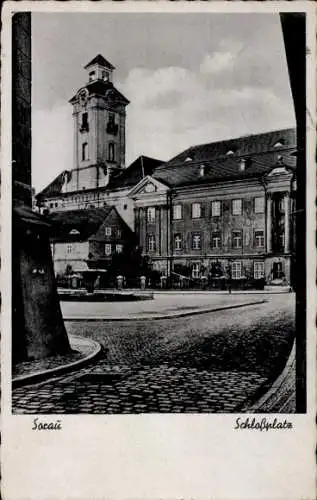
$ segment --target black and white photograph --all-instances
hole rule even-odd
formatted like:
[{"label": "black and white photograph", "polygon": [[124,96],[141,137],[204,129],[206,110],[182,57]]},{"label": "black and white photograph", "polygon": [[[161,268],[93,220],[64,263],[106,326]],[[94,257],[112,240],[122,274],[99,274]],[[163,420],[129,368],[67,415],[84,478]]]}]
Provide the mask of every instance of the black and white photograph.
[{"label": "black and white photograph", "polygon": [[315,208],[316,186],[316,23],[311,2],[36,2],[7,2],[2,12],[1,105],[1,331],[2,493],[5,500],[126,500],[131,499],[314,500],[315,441],[316,295]]},{"label": "black and white photograph", "polygon": [[12,414],[291,413],[306,412],[305,373],[305,234],[306,133],[307,109],[305,101],[305,13],[145,13],[19,12],[12,16],[12,148],[13,201],[12,228]]}]

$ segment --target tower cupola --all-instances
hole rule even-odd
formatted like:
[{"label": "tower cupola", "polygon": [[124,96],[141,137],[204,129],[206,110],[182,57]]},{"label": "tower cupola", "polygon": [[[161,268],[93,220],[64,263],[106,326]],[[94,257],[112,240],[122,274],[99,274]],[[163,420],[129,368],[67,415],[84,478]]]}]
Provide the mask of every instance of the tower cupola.
[{"label": "tower cupola", "polygon": [[88,83],[99,80],[106,82],[112,82],[112,74],[115,67],[101,55],[99,54],[94,58],[84,67],[88,73]]},{"label": "tower cupola", "polygon": [[72,179],[67,185],[67,191],[94,189],[106,186],[109,181],[109,176],[115,171],[125,168],[125,131],[126,107],[130,101],[113,85],[112,78],[115,67],[101,55],[99,54],[84,67],[88,74],[88,81],[85,86],[81,87],[69,101],[73,108],[74,140],[74,158]]}]

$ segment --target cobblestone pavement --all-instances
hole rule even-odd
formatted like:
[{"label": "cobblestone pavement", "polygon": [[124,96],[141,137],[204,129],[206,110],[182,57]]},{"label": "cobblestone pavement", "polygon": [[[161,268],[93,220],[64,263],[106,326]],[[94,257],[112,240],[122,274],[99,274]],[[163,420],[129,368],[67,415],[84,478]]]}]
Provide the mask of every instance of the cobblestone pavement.
[{"label": "cobblestone pavement", "polygon": [[267,303],[236,310],[204,314],[200,316],[168,320],[124,322],[66,323],[69,333],[90,337],[102,343],[106,348],[104,355],[95,366],[85,368],[76,373],[37,385],[19,388],[13,391],[13,413],[41,414],[58,413],[166,413],[235,412],[248,400],[252,400],[256,392],[277,370],[281,371],[281,363],[286,362],[294,332],[294,297],[290,294],[270,298]]},{"label": "cobblestone pavement", "polygon": [[57,381],[27,388],[21,388],[14,391],[13,397],[14,413],[42,414],[49,413],[141,413],[148,412],[153,413],[232,412],[266,379],[255,374],[239,372],[211,372],[194,368],[179,368],[168,365],[163,365],[156,367],[144,367],[134,371],[127,367],[110,367],[104,362],[99,362],[95,368],[80,374],[78,378],[70,377]]}]

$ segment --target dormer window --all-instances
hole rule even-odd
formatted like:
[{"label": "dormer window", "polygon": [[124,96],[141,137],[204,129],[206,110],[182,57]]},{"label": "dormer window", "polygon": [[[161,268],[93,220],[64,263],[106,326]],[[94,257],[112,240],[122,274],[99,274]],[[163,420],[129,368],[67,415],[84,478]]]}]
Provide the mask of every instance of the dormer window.
[{"label": "dormer window", "polygon": [[242,158],[239,163],[239,168],[241,172],[245,171],[246,163],[246,159],[244,158]]},{"label": "dormer window", "polygon": [[238,148],[236,148],[238,147],[232,144],[225,153],[226,156],[231,156],[237,153]]},{"label": "dormer window", "polygon": [[77,230],[75,229],[73,229],[68,233],[71,235],[78,235],[81,233]]},{"label": "dormer window", "polygon": [[96,72],[94,71],[90,71],[89,74],[89,80],[90,82],[96,79]]},{"label": "dormer window", "polygon": [[205,173],[205,165],[201,165],[200,168],[200,172],[199,170],[200,177],[204,177]]},{"label": "dormer window", "polygon": [[192,158],[188,156],[185,160],[185,162],[193,161],[192,160]]},{"label": "dormer window", "polygon": [[285,141],[284,139],[280,139],[272,146],[275,148],[279,148],[284,146],[285,145]]}]

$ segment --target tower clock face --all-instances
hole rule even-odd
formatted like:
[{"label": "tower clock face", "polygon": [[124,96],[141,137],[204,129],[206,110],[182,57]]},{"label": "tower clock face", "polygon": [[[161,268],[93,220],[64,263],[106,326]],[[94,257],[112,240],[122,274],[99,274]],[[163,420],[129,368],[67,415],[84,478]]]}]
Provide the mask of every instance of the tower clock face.
[{"label": "tower clock face", "polygon": [[88,90],[86,89],[84,89],[79,92],[79,101],[82,106],[85,106],[87,103],[88,94]]}]

